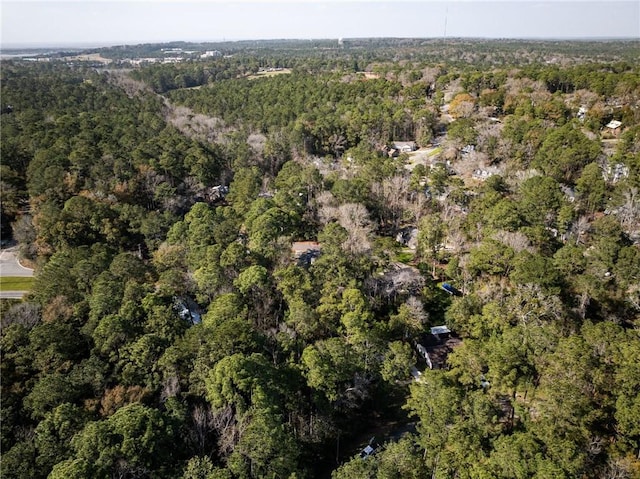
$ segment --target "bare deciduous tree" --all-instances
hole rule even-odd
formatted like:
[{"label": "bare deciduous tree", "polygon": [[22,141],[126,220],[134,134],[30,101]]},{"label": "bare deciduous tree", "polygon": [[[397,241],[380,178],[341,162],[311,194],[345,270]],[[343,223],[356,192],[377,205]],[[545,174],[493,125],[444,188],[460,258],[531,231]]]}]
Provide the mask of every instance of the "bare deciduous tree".
[{"label": "bare deciduous tree", "polygon": [[428,319],[428,315],[424,308],[422,301],[416,296],[411,296],[405,303],[411,315],[411,317],[415,322],[417,327],[421,327],[426,323]]},{"label": "bare deciduous tree", "polygon": [[537,81],[527,78],[522,78],[508,77],[505,84],[506,88],[505,103],[513,102],[515,97],[522,95],[524,91],[539,92],[547,92],[545,84],[541,81]]},{"label": "bare deciduous tree", "polygon": [[262,156],[265,146],[267,139],[263,134],[257,133],[251,133],[247,139],[247,143],[253,151],[255,155]]},{"label": "bare deciduous tree", "polygon": [[226,407],[213,412],[211,416],[211,425],[218,435],[218,442],[219,452],[225,456],[231,453],[237,444],[247,424],[244,422],[238,422],[231,405],[227,405]]},{"label": "bare deciduous tree", "polygon": [[410,182],[408,177],[397,175],[390,178],[385,179],[380,183],[375,183],[372,187],[373,194],[377,197],[380,204],[381,217],[380,220],[390,226],[394,233],[398,228],[403,216],[403,212],[407,209],[409,201],[408,197]]},{"label": "bare deciduous tree", "polygon": [[73,316],[74,312],[73,307],[69,300],[66,296],[60,295],[50,300],[48,304],[45,307],[42,313],[42,318],[43,322],[48,323],[55,321],[67,321]]},{"label": "bare deciduous tree", "polygon": [[482,151],[487,152],[491,143],[492,142],[496,142],[501,136],[503,128],[503,124],[501,123],[487,122],[475,127],[478,134],[477,139],[477,147]]},{"label": "bare deciduous tree", "polygon": [[197,448],[199,454],[204,455],[208,453],[207,448],[207,439],[213,428],[213,416],[209,407],[200,404],[195,406],[191,413],[193,426],[192,431],[193,441]]},{"label": "bare deciduous tree", "polygon": [[151,88],[141,81],[136,80],[129,76],[126,70],[113,69],[109,71],[108,77],[108,81],[123,89],[127,96],[131,98],[143,93],[151,93]]},{"label": "bare deciduous tree", "polygon": [[621,225],[626,233],[630,233],[639,229],[640,229],[640,195],[637,187],[632,187],[625,190],[623,194],[623,202],[617,209],[616,215],[620,221]]},{"label": "bare deciduous tree", "polygon": [[229,132],[230,128],[226,127],[223,121],[219,118],[211,117],[201,114],[197,114],[190,109],[184,106],[175,106],[165,99],[165,105],[164,114],[166,121],[176,128],[187,137],[201,140],[210,143],[219,142],[223,139],[223,135]]},{"label": "bare deciduous tree", "polygon": [[570,229],[570,236],[573,236],[575,239],[575,243],[579,244],[583,242],[584,236],[590,229],[590,222],[587,216],[582,215],[578,219],[578,220],[573,223]]},{"label": "bare deciduous tree", "polygon": [[3,311],[1,323],[3,329],[12,324],[19,324],[23,326],[27,329],[31,329],[41,321],[41,309],[39,304],[24,302],[11,306],[5,313]]},{"label": "bare deciduous tree", "polygon": [[131,464],[125,458],[120,458],[116,460],[114,465],[114,469],[112,473],[112,478],[117,479],[140,479],[145,478],[150,476],[150,470],[144,467]]},{"label": "bare deciduous tree", "polygon": [[331,192],[327,191],[322,191],[316,198],[317,207],[319,220],[322,225],[326,225],[332,221],[335,221],[338,217],[337,201]]},{"label": "bare deciduous tree", "polygon": [[524,251],[528,251],[534,254],[535,249],[529,240],[524,234],[520,232],[499,231],[494,234],[494,239],[495,239],[510,247],[517,253]]},{"label": "bare deciduous tree", "polygon": [[448,230],[446,244],[448,248],[450,248],[453,253],[457,255],[461,253],[465,250],[466,244],[467,242],[465,234],[459,225],[452,222]]},{"label": "bare deciduous tree", "polygon": [[430,85],[434,84],[441,72],[441,68],[437,67],[425,67],[422,71],[422,80]]},{"label": "bare deciduous tree", "polygon": [[426,195],[421,192],[417,192],[410,196],[410,201],[407,206],[406,212],[410,214],[407,220],[415,224],[419,223],[421,219],[426,212],[427,205],[429,204]]},{"label": "bare deciduous tree", "polygon": [[600,99],[600,95],[590,90],[580,89],[581,90],[576,90],[573,94],[567,95],[566,94],[565,103],[568,107],[577,109],[582,106],[590,108],[597,103]]},{"label": "bare deciduous tree", "polygon": [[342,245],[345,250],[355,254],[363,253],[370,250],[371,246],[369,241],[369,237],[372,232],[372,227],[368,211],[364,205],[357,203],[348,203],[338,206],[338,221],[341,226],[346,229],[349,234],[348,238]]},{"label": "bare deciduous tree", "polygon": [[327,141],[327,146],[334,154],[336,158],[340,158],[345,149],[346,143],[346,138],[341,134],[336,133],[330,136]]},{"label": "bare deciduous tree", "polygon": [[603,479],[630,479],[634,477],[633,465],[630,459],[626,458],[621,458],[613,459],[613,458],[609,460],[600,477]]},{"label": "bare deciduous tree", "polygon": [[161,393],[161,400],[165,402],[168,398],[175,397],[180,392],[180,388],[179,379],[177,375],[171,375],[164,380],[163,389]]}]

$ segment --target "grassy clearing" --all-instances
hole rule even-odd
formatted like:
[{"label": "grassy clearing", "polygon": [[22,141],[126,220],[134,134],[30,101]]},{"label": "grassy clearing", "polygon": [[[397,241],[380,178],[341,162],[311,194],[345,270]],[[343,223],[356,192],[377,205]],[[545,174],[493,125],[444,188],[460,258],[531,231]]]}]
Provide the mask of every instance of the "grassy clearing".
[{"label": "grassy clearing", "polygon": [[34,279],[33,277],[0,277],[0,291],[26,291],[31,290],[33,285]]},{"label": "grassy clearing", "polygon": [[409,264],[413,259],[415,254],[413,251],[406,249],[408,250],[403,250],[397,253],[396,257],[397,261],[398,261],[405,264]]},{"label": "grassy clearing", "polygon": [[283,70],[269,71],[259,72],[256,74],[246,77],[250,80],[254,79],[271,77],[284,74],[290,74],[292,70],[288,69],[281,69]]}]

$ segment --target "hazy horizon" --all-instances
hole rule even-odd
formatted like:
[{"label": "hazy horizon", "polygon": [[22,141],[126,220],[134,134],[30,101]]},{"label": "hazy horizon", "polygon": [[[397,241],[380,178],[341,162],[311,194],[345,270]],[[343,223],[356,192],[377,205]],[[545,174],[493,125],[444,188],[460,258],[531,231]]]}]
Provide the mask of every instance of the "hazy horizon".
[{"label": "hazy horizon", "polygon": [[[131,42],[120,43],[116,42],[94,43],[86,43],[80,42],[76,43],[48,44],[31,43],[17,44],[0,44],[0,51],[19,50],[75,49],[91,49],[141,45],[146,44],[171,44],[175,43],[198,44],[209,44],[243,42],[280,41],[337,41],[341,39],[345,41],[374,38],[379,39],[387,38],[425,40],[435,40],[442,39],[442,37],[348,37],[341,38],[336,37],[332,38],[313,38],[309,39],[297,38],[254,38],[250,39],[244,38],[233,39],[229,38],[208,40],[178,40]],[[495,37],[455,37],[451,36],[446,39],[450,41],[458,40],[481,41],[485,40],[498,41],[537,41],[582,42],[635,41],[640,41],[637,37],[578,37],[574,38],[534,37],[513,37],[509,38]]]},{"label": "hazy horizon", "polygon": [[2,1],[0,13],[2,27],[1,44],[3,49],[20,48],[90,48],[148,43],[239,41],[243,40],[369,38],[452,38],[556,40],[611,40],[640,38],[640,1],[541,1],[521,0],[499,1],[488,0],[418,1],[333,1],[303,0],[235,1],[206,0],[184,2],[143,0],[127,1],[38,1],[24,0],[20,1]]}]

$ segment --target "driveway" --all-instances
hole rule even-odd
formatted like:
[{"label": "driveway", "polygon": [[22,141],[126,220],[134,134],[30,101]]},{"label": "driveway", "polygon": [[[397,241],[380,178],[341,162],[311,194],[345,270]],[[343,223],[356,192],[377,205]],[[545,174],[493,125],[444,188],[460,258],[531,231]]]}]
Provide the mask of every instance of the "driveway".
[{"label": "driveway", "polygon": [[32,277],[34,273],[33,269],[24,267],[18,262],[17,255],[17,245],[12,247],[0,250],[0,276],[19,277]]},{"label": "driveway", "polygon": [[421,148],[415,151],[408,154],[409,159],[405,165],[405,169],[411,171],[419,164],[423,165],[429,169],[430,162],[442,151],[442,147],[438,146],[429,147]]}]

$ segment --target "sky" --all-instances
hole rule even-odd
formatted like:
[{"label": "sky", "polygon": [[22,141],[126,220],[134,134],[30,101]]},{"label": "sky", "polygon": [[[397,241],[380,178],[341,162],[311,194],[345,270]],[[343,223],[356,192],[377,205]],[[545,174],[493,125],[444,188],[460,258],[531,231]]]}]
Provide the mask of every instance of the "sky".
[{"label": "sky", "polygon": [[158,0],[88,0],[59,1],[55,0],[0,0],[1,44],[3,48],[34,46],[96,46],[181,41],[210,41],[256,39],[302,39],[392,37],[440,38],[445,37],[518,38],[640,38],[640,0],[501,0],[409,0],[401,1],[379,0],[198,0],[194,1]]}]

